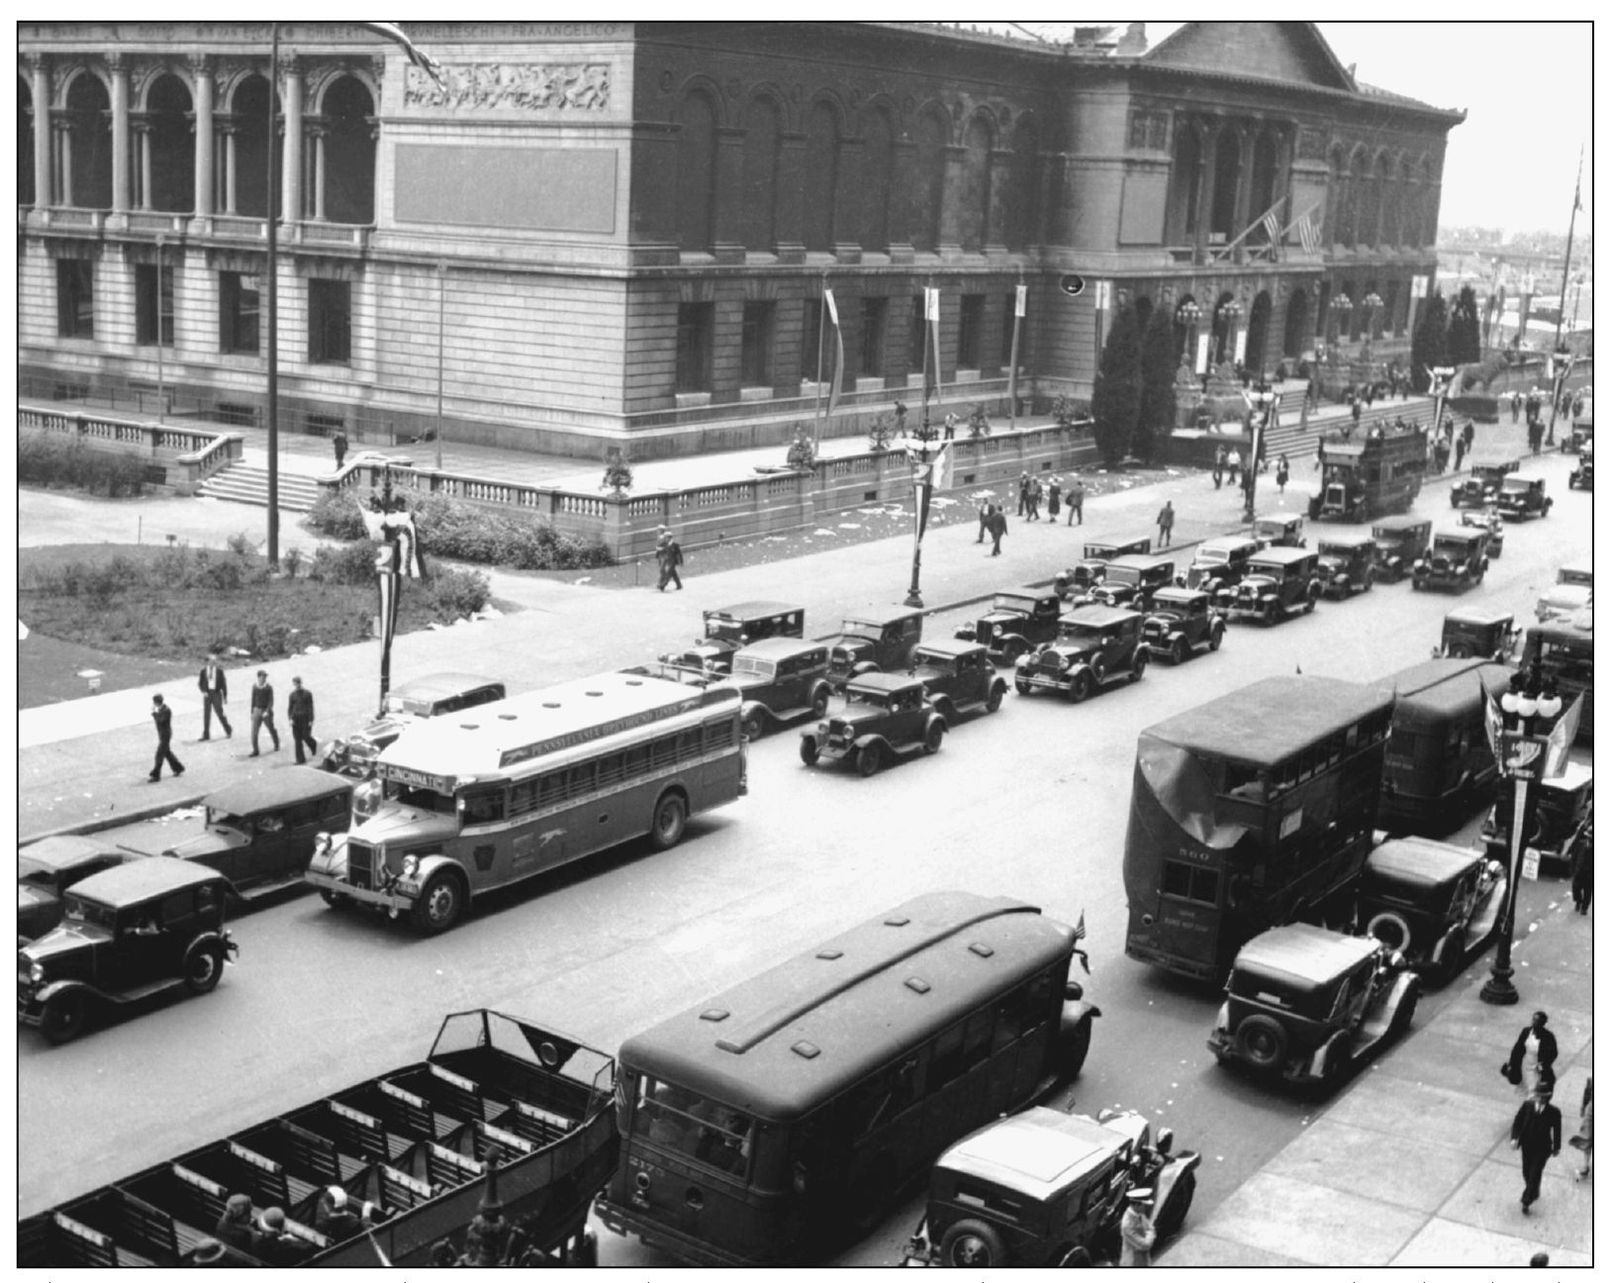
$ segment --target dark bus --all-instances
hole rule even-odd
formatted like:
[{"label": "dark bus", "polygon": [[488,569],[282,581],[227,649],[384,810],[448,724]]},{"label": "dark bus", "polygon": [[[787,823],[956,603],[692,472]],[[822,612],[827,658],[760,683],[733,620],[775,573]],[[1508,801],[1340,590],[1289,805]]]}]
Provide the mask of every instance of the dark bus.
[{"label": "dark bus", "polygon": [[1543,674],[1554,679],[1565,710],[1582,694],[1584,700],[1575,742],[1590,744],[1593,738],[1593,719],[1592,696],[1594,649],[1588,612],[1581,617],[1584,622],[1552,622],[1530,627],[1527,631],[1519,667],[1527,669],[1538,655]]},{"label": "dark bus", "polygon": [[1369,686],[1323,677],[1288,676],[1265,679],[1148,728],[1139,738],[1123,867],[1129,910],[1126,954],[1192,978],[1222,979],[1241,945],[1272,925],[1347,917],[1354,885],[1369,848],[1376,818],[1394,696]]},{"label": "dark bus", "polygon": [[956,1139],[1080,1072],[1097,1012],[1067,977],[1080,932],[1017,900],[939,891],[912,899],[623,1043],[616,1101],[622,1145],[619,1167],[596,1207],[604,1224],[619,1234],[633,1233],[691,1263],[784,1265],[820,1259],[856,1231],[872,1228],[900,1191]]},{"label": "dark bus", "polygon": [[1378,825],[1393,832],[1443,836],[1491,800],[1497,767],[1484,730],[1484,692],[1498,696],[1506,689],[1513,670],[1481,659],[1434,659],[1419,663],[1374,684],[1395,697],[1395,707],[1385,759]]}]

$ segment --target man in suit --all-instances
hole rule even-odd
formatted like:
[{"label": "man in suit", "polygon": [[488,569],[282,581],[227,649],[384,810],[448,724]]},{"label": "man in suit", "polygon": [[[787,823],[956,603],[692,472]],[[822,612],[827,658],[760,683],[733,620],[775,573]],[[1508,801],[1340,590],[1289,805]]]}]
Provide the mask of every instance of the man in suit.
[{"label": "man in suit", "polygon": [[148,778],[152,782],[159,782],[165,760],[176,778],[184,774],[184,766],[171,751],[172,723],[171,711],[166,705],[162,695],[156,693],[153,697],[152,715],[156,728],[158,741],[153,769]]},{"label": "man in suit", "polygon": [[293,688],[288,698],[287,713],[292,732],[297,764],[305,764],[304,745],[309,754],[317,755],[317,745],[312,734],[312,729],[315,713],[312,693],[304,688],[300,676],[291,678]]},{"label": "man in suit", "polygon": [[1539,1198],[1541,1182],[1546,1161],[1559,1153],[1561,1142],[1561,1113],[1551,1102],[1551,1088],[1541,1086],[1520,1108],[1514,1119],[1511,1132],[1512,1147],[1521,1151],[1522,1169],[1525,1185],[1521,1200],[1521,1209],[1527,1216],[1533,1202]]},{"label": "man in suit", "polygon": [[258,670],[256,684],[251,688],[250,699],[252,756],[259,756],[258,740],[260,727],[266,725],[273,740],[273,751],[278,751],[280,747],[278,732],[274,722],[273,709],[274,692],[265,670]]},{"label": "man in suit", "polygon": [[210,654],[199,675],[198,686],[203,696],[204,722],[202,740],[210,740],[210,725],[212,717],[216,715],[228,738],[233,733],[223,707],[227,699],[227,679],[224,671],[218,663],[216,654]]}]

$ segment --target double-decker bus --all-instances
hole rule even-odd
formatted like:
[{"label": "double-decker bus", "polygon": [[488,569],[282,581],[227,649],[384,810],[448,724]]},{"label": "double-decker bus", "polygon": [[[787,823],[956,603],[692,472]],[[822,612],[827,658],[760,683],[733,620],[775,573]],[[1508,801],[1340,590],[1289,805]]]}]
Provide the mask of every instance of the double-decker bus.
[{"label": "double-decker bus", "polygon": [[1029,903],[958,892],[938,892],[918,897],[626,1041],[620,1050],[617,1097],[621,1160],[596,1209],[605,1225],[698,1264],[789,1264],[820,1258],[842,1243],[848,1232],[872,1227],[902,1188],[954,1140],[1080,1072],[1097,1013],[1067,976],[1080,931],[1044,916]]},{"label": "double-decker bus", "polygon": [[1328,677],[1269,677],[1144,730],[1139,739],[1123,865],[1129,912],[1126,954],[1193,978],[1224,977],[1239,947],[1269,926],[1347,916],[1353,888],[1368,852],[1379,803],[1386,741],[1394,705],[1393,693]]},{"label": "double-decker bus", "polygon": [[618,672],[589,677],[410,726],[376,761],[375,797],[357,797],[354,827],[319,844],[305,876],[333,906],[358,901],[409,917],[415,928],[430,935],[451,928],[475,897],[645,834],[658,850],[680,842],[690,815],[733,801],[746,793],[746,766],[738,688],[691,686],[643,672]]}]

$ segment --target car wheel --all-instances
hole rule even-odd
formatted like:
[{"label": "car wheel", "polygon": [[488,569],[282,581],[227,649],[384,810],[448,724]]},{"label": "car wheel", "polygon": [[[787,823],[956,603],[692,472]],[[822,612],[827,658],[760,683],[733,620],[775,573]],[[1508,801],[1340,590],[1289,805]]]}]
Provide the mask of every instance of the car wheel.
[{"label": "car wheel", "polygon": [[1182,1227],[1196,1191],[1196,1174],[1190,1171],[1184,1173],[1173,1186],[1164,1204],[1159,1207],[1154,1216],[1154,1228],[1159,1239],[1173,1236]]},{"label": "car wheel", "polygon": [[1105,657],[1101,654],[1096,654],[1092,659],[1089,666],[1093,680],[1100,683],[1105,679],[1107,668]]},{"label": "car wheel", "polygon": [[1134,653],[1128,674],[1128,681],[1135,683],[1143,676],[1148,660],[1149,652],[1144,648],[1139,646]]},{"label": "car wheel", "polygon": [[1178,665],[1185,663],[1189,657],[1190,650],[1184,636],[1178,636],[1172,643],[1170,649],[1170,659],[1173,664]]},{"label": "car wheel", "polygon": [[1018,677],[1015,678],[1015,689],[1018,694],[1023,695],[1029,695],[1032,691],[1032,687],[1029,682]]},{"label": "car wheel", "polygon": [[1240,1024],[1236,1034],[1236,1044],[1241,1057],[1256,1068],[1270,1070],[1280,1067],[1287,1055],[1287,1034],[1275,1019],[1261,1014],[1247,1016]]},{"label": "car wheel", "polygon": [[350,908],[353,902],[350,897],[345,894],[322,888],[320,894],[327,906],[338,909]]},{"label": "car wheel", "polygon": [[1072,675],[1068,688],[1068,698],[1071,703],[1081,703],[1088,699],[1094,688],[1093,677],[1089,671],[1081,670]]},{"label": "car wheel", "polygon": [[828,690],[820,688],[814,696],[811,707],[814,718],[821,719],[827,712],[830,697]]},{"label": "car wheel", "polygon": [[1222,643],[1224,636],[1224,629],[1216,627],[1211,629],[1209,636],[1209,650],[1212,652],[1218,651]]},{"label": "car wheel", "polygon": [[949,1227],[941,1242],[941,1258],[944,1265],[949,1267],[982,1269],[1001,1267],[1007,1264],[1004,1248],[1000,1237],[995,1229],[987,1223],[973,1219],[964,1219]]},{"label": "car wheel", "polygon": [[946,727],[944,721],[938,720],[931,723],[926,729],[923,744],[924,752],[928,755],[933,755],[941,749]]},{"label": "car wheel", "polygon": [[988,713],[994,713],[1000,709],[1006,687],[997,683],[993,683],[987,695],[985,702],[985,708]]},{"label": "car wheel", "polygon": [[879,745],[875,744],[864,745],[858,752],[856,759],[856,768],[861,776],[865,778],[870,777],[878,772],[883,764],[883,753]]},{"label": "car wheel", "polygon": [[676,845],[682,838],[686,828],[688,813],[687,802],[680,793],[670,790],[661,796],[655,808],[650,836],[656,850],[666,850]]},{"label": "car wheel", "polygon": [[411,911],[411,922],[417,931],[426,935],[435,935],[446,931],[454,925],[462,914],[464,897],[460,883],[453,873],[443,871],[434,875],[426,884]]},{"label": "car wheel", "polygon": [[1275,625],[1278,619],[1279,611],[1275,602],[1268,602],[1265,606],[1262,613],[1262,620],[1265,625],[1269,627]]},{"label": "car wheel", "polygon": [[809,735],[804,735],[800,741],[799,754],[803,763],[809,766],[815,765],[819,758],[819,751],[816,739]]},{"label": "car wheel", "polygon": [[1420,989],[1414,985],[1392,1017],[1388,1033],[1389,1037],[1399,1037],[1410,1030],[1420,997]]},{"label": "car wheel", "polygon": [[40,1028],[47,1041],[54,1045],[61,1045],[77,1037],[82,1031],[87,1021],[87,1007],[83,994],[77,991],[69,991],[54,996],[47,1002],[41,1015]]},{"label": "car wheel", "polygon": [[1092,1266],[1093,1262],[1090,1252],[1084,1247],[1077,1246],[1070,1249],[1061,1256],[1057,1262],[1058,1268],[1086,1268]]},{"label": "car wheel", "polygon": [[741,727],[742,737],[748,741],[754,741],[760,738],[764,729],[762,715],[758,709],[753,708],[745,711],[741,718]]},{"label": "car wheel", "polygon": [[196,946],[187,954],[184,964],[184,982],[190,992],[198,995],[207,993],[216,987],[221,978],[224,966],[223,950],[213,942]]},{"label": "car wheel", "polygon": [[1011,666],[1026,652],[1027,644],[1023,639],[1016,637],[1010,637],[1005,642],[1003,646],[1004,663]]}]

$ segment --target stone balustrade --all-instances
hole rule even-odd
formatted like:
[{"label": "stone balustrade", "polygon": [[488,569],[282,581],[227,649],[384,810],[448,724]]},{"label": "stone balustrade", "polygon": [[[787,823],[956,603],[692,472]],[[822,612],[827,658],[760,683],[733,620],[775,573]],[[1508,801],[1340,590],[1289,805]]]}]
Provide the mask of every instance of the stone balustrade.
[{"label": "stone balustrade", "polygon": [[138,452],[152,462],[162,464],[167,472],[166,485],[195,485],[244,456],[244,439],[241,434],[172,424],[164,424],[19,402],[18,417],[19,431],[40,431],[68,438],[90,448]]}]

